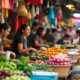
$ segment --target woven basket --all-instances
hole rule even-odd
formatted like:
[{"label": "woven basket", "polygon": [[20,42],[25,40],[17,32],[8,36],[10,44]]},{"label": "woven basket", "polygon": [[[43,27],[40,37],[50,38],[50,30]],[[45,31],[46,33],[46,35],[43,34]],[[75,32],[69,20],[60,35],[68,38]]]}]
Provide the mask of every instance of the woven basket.
[{"label": "woven basket", "polygon": [[32,16],[30,12],[28,12],[27,18],[28,20],[32,18]]},{"label": "woven basket", "polygon": [[17,11],[18,15],[23,17],[27,18],[28,12],[28,11],[25,6],[26,5],[22,5],[18,7]]},{"label": "woven basket", "polygon": [[60,73],[59,74],[59,77],[67,77],[69,74],[71,65],[53,65],[55,66],[51,66],[53,67],[53,71],[56,72]]}]

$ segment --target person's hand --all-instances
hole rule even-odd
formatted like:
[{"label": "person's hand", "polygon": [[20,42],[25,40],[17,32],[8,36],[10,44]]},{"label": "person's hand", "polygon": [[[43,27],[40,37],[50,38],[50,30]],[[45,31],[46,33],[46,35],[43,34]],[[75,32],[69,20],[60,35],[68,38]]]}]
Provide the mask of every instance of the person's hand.
[{"label": "person's hand", "polygon": [[29,48],[30,51],[37,52],[37,49],[33,48]]},{"label": "person's hand", "polygon": [[45,45],[44,47],[49,48],[50,46],[49,45]]}]

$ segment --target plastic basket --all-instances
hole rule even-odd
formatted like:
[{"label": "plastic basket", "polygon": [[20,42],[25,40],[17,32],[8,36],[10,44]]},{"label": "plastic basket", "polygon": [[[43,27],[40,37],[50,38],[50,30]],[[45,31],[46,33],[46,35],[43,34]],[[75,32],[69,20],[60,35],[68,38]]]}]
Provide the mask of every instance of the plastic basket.
[{"label": "plastic basket", "polygon": [[41,71],[37,71],[32,73],[34,74],[30,76],[31,80],[57,80],[58,78],[58,73],[54,72],[49,72]]}]

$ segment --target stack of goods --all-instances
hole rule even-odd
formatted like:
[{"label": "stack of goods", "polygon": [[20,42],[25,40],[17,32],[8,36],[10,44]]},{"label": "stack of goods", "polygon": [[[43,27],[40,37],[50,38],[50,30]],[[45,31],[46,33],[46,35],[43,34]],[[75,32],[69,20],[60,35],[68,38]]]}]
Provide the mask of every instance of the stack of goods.
[{"label": "stack of goods", "polygon": [[51,71],[51,66],[47,64],[47,62],[49,58],[47,56],[43,55],[34,55],[30,56],[31,61],[30,59],[30,64],[32,65],[33,71],[39,70],[50,71]]},{"label": "stack of goods", "polygon": [[62,58],[58,57],[51,56],[48,62],[46,62],[50,65],[71,65],[71,59],[67,57]]},{"label": "stack of goods", "polygon": [[[24,77],[27,76],[29,72],[29,74],[32,73],[32,67],[28,64],[29,62],[29,58],[26,57],[22,57],[18,60],[12,60],[8,62],[5,62],[6,60],[4,56],[0,56],[0,80],[31,80],[27,78],[29,77]],[[16,77],[18,76],[23,76],[20,78]],[[14,76],[15,75],[14,79],[12,76]]]},{"label": "stack of goods", "polygon": [[68,49],[63,49],[59,47],[51,47],[53,48],[49,48],[46,50],[42,51],[42,53],[40,53],[49,57],[57,55],[61,53],[64,54],[68,54]]},{"label": "stack of goods", "polygon": [[5,78],[4,80],[31,80],[29,78],[25,76],[21,76],[13,75],[13,76]]}]

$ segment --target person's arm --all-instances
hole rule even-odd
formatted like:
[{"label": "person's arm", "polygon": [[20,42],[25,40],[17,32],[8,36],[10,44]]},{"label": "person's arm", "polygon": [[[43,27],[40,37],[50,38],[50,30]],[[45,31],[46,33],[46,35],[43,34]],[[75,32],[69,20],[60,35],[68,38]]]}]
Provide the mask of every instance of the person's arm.
[{"label": "person's arm", "polygon": [[23,44],[19,43],[18,45],[18,49],[19,53],[28,54],[26,53],[30,51],[37,52],[37,50],[33,48],[31,48],[23,49]]},{"label": "person's arm", "polygon": [[0,51],[0,56],[7,54],[5,52],[5,51]]},{"label": "person's arm", "polygon": [[34,39],[34,43],[35,47],[43,47],[45,45],[38,43],[40,42],[36,39],[35,41]]},{"label": "person's arm", "polygon": [[20,54],[24,53],[23,54],[29,52],[28,51],[28,49],[23,49],[23,44],[22,43],[18,43],[18,49],[19,53],[22,53]]}]

